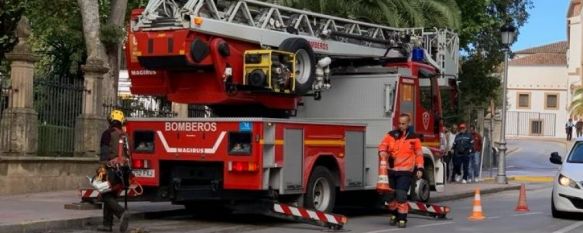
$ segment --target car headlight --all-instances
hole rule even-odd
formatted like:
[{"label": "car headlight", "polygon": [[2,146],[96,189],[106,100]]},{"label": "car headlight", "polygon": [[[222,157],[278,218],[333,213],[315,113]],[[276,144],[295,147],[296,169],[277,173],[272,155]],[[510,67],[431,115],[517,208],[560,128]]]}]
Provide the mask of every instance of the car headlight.
[{"label": "car headlight", "polygon": [[575,188],[576,189],[580,189],[576,182],[573,180],[561,174],[560,175],[558,181],[560,185],[567,187]]}]

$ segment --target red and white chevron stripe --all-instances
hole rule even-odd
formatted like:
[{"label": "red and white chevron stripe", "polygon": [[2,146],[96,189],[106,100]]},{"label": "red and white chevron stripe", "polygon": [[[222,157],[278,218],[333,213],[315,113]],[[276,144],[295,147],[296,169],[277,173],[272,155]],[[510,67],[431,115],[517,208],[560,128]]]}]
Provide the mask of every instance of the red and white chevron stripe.
[{"label": "red and white chevron stripe", "polygon": [[[80,191],[82,200],[90,199],[99,197],[100,193],[97,190],[93,189],[81,189]],[[141,195],[143,192],[143,190],[141,186],[137,184],[133,184],[129,186],[128,191],[128,197],[133,197]],[[118,194],[118,196],[125,196],[125,190],[121,190]]]},{"label": "red and white chevron stripe", "polygon": [[82,189],[81,191],[80,189],[81,197],[82,199],[93,198],[97,198],[99,196],[99,192],[93,189]]},{"label": "red and white chevron stripe", "polygon": [[305,209],[277,203],[274,203],[273,210],[277,213],[283,214],[284,215],[298,217],[303,219],[321,222],[325,224],[342,225],[346,224],[347,218],[342,215],[330,214],[319,211]]},{"label": "red and white chevron stripe", "polygon": [[435,214],[440,215],[444,215],[448,213],[449,212],[449,208],[447,207],[429,204],[427,204],[420,202],[408,202],[409,208],[411,210],[419,211],[422,212]]}]

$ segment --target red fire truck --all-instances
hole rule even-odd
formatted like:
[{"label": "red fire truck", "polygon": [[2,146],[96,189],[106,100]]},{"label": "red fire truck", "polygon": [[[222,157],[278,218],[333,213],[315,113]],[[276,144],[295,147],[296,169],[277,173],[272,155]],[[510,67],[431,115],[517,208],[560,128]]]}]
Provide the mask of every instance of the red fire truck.
[{"label": "red fire truck", "polygon": [[429,189],[443,191],[445,172],[440,149],[441,89],[455,87],[458,57],[457,36],[448,30],[425,30],[421,28],[395,28],[315,13],[252,0],[197,0],[179,1],[151,0],[146,8],[133,10],[126,48],[132,94],[164,96],[174,102],[209,106],[215,116],[208,118],[187,118],[129,119],[127,124],[134,173],[144,189],[143,199],[168,201],[189,206],[213,201],[232,204],[261,199],[292,203],[321,211],[330,211],[341,196],[363,193],[374,193],[378,172],[378,159],[376,147],[385,133],[395,127],[399,113],[412,115],[414,132],[423,137],[426,174],[412,189],[411,197],[425,201],[429,200]]}]

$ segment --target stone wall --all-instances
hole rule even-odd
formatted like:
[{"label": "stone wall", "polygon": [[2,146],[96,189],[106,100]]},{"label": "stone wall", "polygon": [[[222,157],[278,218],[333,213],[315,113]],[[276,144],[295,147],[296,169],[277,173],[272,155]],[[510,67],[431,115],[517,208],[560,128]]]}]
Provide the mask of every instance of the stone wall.
[{"label": "stone wall", "polygon": [[44,157],[29,157],[0,156],[0,188],[0,195],[4,195],[66,190],[72,190],[89,186],[86,176],[93,176],[98,165],[98,158],[66,158]]}]

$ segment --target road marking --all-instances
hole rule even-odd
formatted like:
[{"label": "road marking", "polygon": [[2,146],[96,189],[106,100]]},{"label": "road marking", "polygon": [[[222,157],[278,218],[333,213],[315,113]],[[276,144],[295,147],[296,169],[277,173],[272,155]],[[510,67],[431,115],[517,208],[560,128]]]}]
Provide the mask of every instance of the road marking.
[{"label": "road marking", "polygon": [[581,226],[583,226],[583,222],[577,222],[573,224],[558,230],[552,233],[566,233],[571,231]]},{"label": "road marking", "polygon": [[364,232],[367,233],[382,233],[387,232],[398,231],[406,229],[404,228],[395,228],[391,229],[381,230],[374,231]]},{"label": "road marking", "polygon": [[[456,222],[450,221],[449,222],[445,222],[428,224],[414,226],[411,228],[423,228],[427,227],[443,225],[453,224]],[[380,233],[398,231],[405,230],[405,228],[394,228],[392,229],[380,230],[365,232],[366,233]]]},{"label": "road marking", "polygon": [[456,222],[451,221],[450,222],[446,222],[438,223],[428,224],[415,226],[412,228],[421,228],[435,226],[444,225],[453,224]]},{"label": "road marking", "polygon": [[517,214],[511,215],[515,217],[519,216],[523,216],[534,215],[542,214],[542,212],[533,212],[529,213]]}]

